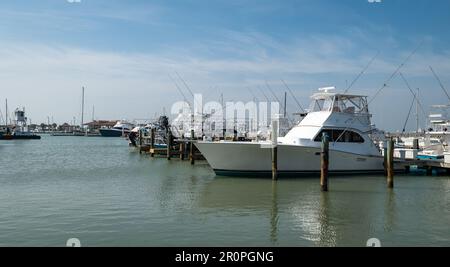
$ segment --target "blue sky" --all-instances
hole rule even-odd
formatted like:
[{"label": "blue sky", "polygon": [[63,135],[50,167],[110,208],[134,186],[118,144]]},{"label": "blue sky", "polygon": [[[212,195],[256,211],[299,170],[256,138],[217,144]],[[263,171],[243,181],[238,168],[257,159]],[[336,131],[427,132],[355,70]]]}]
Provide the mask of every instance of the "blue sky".
[{"label": "blue sky", "polygon": [[[380,54],[365,74],[355,85],[352,91],[372,96],[397,67],[419,43],[424,42],[418,51],[402,70],[413,88],[420,88],[422,105],[444,104],[448,101],[427,67],[432,65],[450,91],[450,0],[384,0],[380,3],[370,3],[366,0],[319,0],[275,1],[255,0],[243,1],[195,0],[145,1],[83,0],[79,3],[70,3],[66,0],[5,0],[0,3],[0,60],[1,98],[8,97],[11,106],[26,106],[33,122],[46,121],[47,116],[52,116],[56,122],[71,121],[74,116],[79,118],[81,86],[87,86],[87,114],[95,104],[96,118],[103,119],[128,118],[150,118],[165,107],[168,111],[172,103],[182,99],[169,75],[175,77],[178,72],[194,92],[203,93],[206,100],[218,100],[222,92],[227,100],[249,101],[253,98],[248,88],[264,100],[260,91],[268,82],[280,97],[285,90],[279,79],[285,79],[305,107],[309,101],[308,96],[319,87],[333,85],[342,91],[379,50]],[[374,101],[371,107],[376,125],[390,130],[402,128],[412,97],[402,80],[396,77]],[[289,112],[295,112],[295,102],[289,99]],[[411,121],[409,128],[415,127]]]}]

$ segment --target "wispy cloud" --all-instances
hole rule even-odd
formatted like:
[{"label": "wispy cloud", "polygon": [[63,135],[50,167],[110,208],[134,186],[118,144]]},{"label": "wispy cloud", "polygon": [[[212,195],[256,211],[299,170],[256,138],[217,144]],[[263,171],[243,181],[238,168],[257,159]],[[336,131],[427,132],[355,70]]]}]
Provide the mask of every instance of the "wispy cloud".
[{"label": "wispy cloud", "polygon": [[[195,92],[205,93],[216,87],[217,96],[207,94],[216,99],[221,91],[230,99],[249,100],[248,87],[256,88],[268,81],[276,85],[274,89],[283,87],[279,84],[281,77],[287,81],[306,105],[308,95],[319,86],[328,85],[336,85],[341,89],[356,76],[377,51],[373,48],[361,49],[358,44],[342,36],[330,36],[316,35],[302,39],[293,39],[289,42],[281,42],[261,33],[253,32],[249,33],[226,31],[220,41],[215,40],[187,47],[169,47],[163,51],[140,53],[113,52],[93,50],[61,45],[50,46],[46,44],[0,43],[0,77],[2,81],[2,87],[8,89],[6,95],[30,107],[41,120],[53,112],[60,103],[67,103],[57,116],[60,121],[79,114],[79,88],[84,84],[90,89],[88,95],[89,105],[95,105],[99,116],[110,118],[119,118],[125,116],[130,118],[148,117],[181,98],[168,74],[180,73]],[[424,78],[434,82],[428,71],[428,66],[433,65],[447,82],[450,77],[450,55],[449,51],[434,52],[432,48],[432,40],[427,40],[427,45],[415,55],[403,70],[412,80]],[[391,53],[384,53],[376,60],[354,89],[361,88],[368,93],[374,92],[406,57],[411,52],[406,49]],[[39,102],[45,102],[50,97],[53,103],[42,107]],[[403,88],[404,97],[409,96],[402,84],[393,84]],[[123,104],[124,109],[116,109]],[[204,49],[210,49],[207,54]],[[387,95],[392,96],[392,90]]]}]

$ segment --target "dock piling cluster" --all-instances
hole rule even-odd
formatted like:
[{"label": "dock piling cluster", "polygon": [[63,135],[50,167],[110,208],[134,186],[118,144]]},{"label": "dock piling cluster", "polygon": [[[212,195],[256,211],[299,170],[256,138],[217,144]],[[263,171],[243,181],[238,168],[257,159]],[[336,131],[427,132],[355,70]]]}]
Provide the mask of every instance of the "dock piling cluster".
[{"label": "dock piling cluster", "polygon": [[165,146],[161,146],[157,144],[156,130],[152,128],[149,136],[144,134],[140,132],[138,137],[137,148],[140,154],[144,153],[148,153],[152,158],[157,157],[161,157],[165,158],[169,161],[173,159],[179,159],[182,161],[189,159],[190,163],[194,165],[196,159],[204,159],[202,154],[198,150],[194,144],[197,140],[194,131],[191,132],[191,138],[185,138],[184,135],[180,138],[175,138],[170,130],[166,132],[165,142]]}]

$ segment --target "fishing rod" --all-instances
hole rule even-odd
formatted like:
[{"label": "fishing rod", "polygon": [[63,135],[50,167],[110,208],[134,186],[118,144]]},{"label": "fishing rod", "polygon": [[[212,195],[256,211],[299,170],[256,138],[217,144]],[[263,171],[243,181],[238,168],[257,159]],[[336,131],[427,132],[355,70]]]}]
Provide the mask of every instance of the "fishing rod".
[{"label": "fishing rod", "polygon": [[178,84],[173,77],[169,74],[168,75],[169,77],[172,81],[176,87],[179,92],[182,96],[184,100],[188,105],[190,107],[191,105],[189,101],[187,99],[185,95],[182,91]]},{"label": "fishing rod", "polygon": [[278,103],[282,103],[281,102],[276,95],[269,85],[267,81],[265,81],[265,84],[268,89],[274,97]]},{"label": "fishing rod", "polygon": [[178,77],[182,82],[193,98],[195,98],[193,93],[189,86],[187,84],[184,80],[178,73],[179,72],[175,72]]},{"label": "fishing rod", "polygon": [[414,95],[409,111],[405,122],[403,126],[402,133],[405,133],[407,124],[409,120],[412,110],[413,107],[416,100],[416,95]]},{"label": "fishing rod", "polygon": [[379,55],[380,53],[379,49],[376,54],[370,61],[357,76],[347,88],[344,92],[345,95],[353,86],[361,77],[367,70]]},{"label": "fishing rod", "polygon": [[[418,50],[421,46],[422,46],[423,42],[423,40],[412,52],[397,68],[383,85],[375,94],[370,101],[369,101],[363,106],[361,110],[363,110],[367,108],[369,104],[373,102],[378,95],[380,94],[383,89],[387,87],[389,82],[397,75],[404,66],[410,59]],[[348,92],[348,91],[365,72],[370,66],[380,53],[380,51],[377,52],[377,53],[366,66],[361,72],[352,82],[349,86],[344,92],[344,94]],[[410,88],[411,92],[413,91]],[[415,96],[414,92],[413,95]]]},{"label": "fishing rod", "polygon": [[258,103],[259,101],[258,97],[254,94],[250,87],[247,87],[248,90],[253,97],[255,101],[256,100]]},{"label": "fishing rod", "polygon": [[419,44],[397,68],[385,82],[382,87],[378,90],[372,98],[364,107],[365,108],[376,99],[376,97],[380,94],[382,90],[386,88],[390,82],[400,71],[405,65],[416,53],[422,45],[424,41],[422,40]]},{"label": "fishing rod", "polygon": [[442,89],[446,95],[449,100],[450,100],[450,96],[446,89],[445,88],[439,77],[435,72],[431,66],[429,67],[439,84]]},{"label": "fishing rod", "polygon": [[[274,97],[279,104],[280,102],[281,108],[282,110],[286,110],[286,107],[284,103],[283,105],[276,95],[266,80],[265,83],[267,87]],[[289,117],[286,112],[284,112],[286,120],[287,118],[288,120],[292,125],[294,123],[294,119],[289,118]]]},{"label": "fishing rod", "polygon": [[417,99],[417,102],[424,116],[426,117],[426,113],[416,93],[415,94],[411,87],[409,83],[402,73],[400,72],[399,74],[402,79],[405,83],[411,93],[414,97],[415,98]]},{"label": "fishing rod", "polygon": [[281,80],[284,85],[288,90],[296,103],[298,106],[302,111],[303,112],[305,112],[304,108],[302,106],[298,100],[295,96],[292,91],[289,87],[282,78]]},{"label": "fishing rod", "polygon": [[260,90],[264,96],[266,98],[267,102],[272,102],[270,100],[264,92],[263,87],[262,89],[259,85],[258,88],[259,90],[260,88]]},{"label": "fishing rod", "polygon": [[417,52],[422,45],[424,41],[423,39],[414,50],[408,56],[395,70],[391,75],[385,82],[381,88],[377,91],[370,101],[369,101],[363,106],[361,110],[365,110],[376,98],[381,92],[381,91],[387,87],[390,82],[400,71],[405,65]]}]

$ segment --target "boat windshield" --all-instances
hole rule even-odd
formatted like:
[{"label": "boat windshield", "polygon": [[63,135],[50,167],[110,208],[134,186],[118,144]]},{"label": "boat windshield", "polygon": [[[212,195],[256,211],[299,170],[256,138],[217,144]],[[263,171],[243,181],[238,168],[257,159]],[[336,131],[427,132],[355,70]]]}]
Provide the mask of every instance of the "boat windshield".
[{"label": "boat windshield", "polygon": [[333,105],[333,98],[329,97],[330,98],[325,98],[315,99],[313,100],[310,106],[310,112],[329,111],[330,111]]},{"label": "boat windshield", "polygon": [[368,113],[367,97],[357,96],[337,95],[335,98],[334,109],[334,111],[338,112],[349,113]]},{"label": "boat windshield", "polygon": [[328,111],[356,114],[364,114],[368,113],[367,97],[361,96],[341,95],[337,94],[318,94],[313,96],[313,100],[310,106],[310,112]]}]

